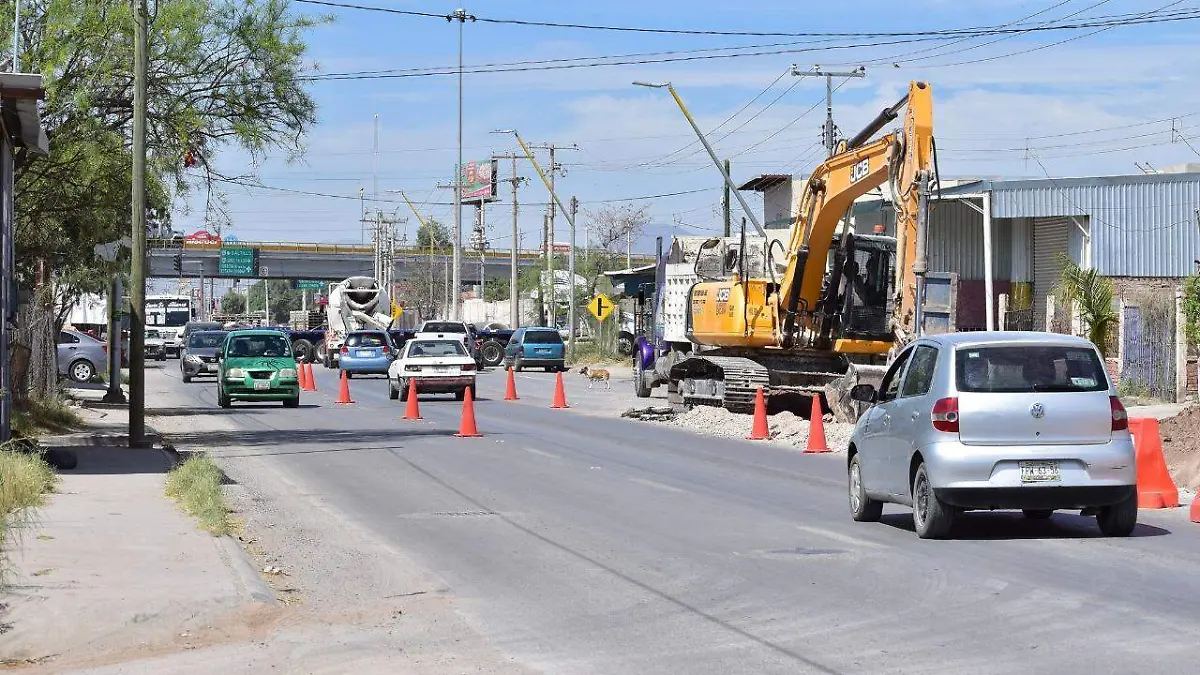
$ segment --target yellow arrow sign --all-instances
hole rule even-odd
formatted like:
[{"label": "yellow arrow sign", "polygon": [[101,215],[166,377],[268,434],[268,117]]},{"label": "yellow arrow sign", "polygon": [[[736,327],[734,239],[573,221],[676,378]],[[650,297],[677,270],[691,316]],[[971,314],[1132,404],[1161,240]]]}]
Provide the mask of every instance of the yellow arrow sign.
[{"label": "yellow arrow sign", "polygon": [[587,307],[590,312],[598,321],[603,322],[612,312],[615,308],[615,304],[606,296],[602,293],[597,293],[588,304]]}]

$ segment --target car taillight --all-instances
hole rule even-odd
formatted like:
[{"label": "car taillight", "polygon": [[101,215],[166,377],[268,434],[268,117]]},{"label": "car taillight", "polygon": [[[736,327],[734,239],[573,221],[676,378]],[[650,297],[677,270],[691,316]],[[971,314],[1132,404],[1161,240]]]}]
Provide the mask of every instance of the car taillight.
[{"label": "car taillight", "polygon": [[931,420],[935,429],[944,432],[956,433],[959,432],[959,424],[958,401],[956,397],[941,398],[935,403],[931,412]]},{"label": "car taillight", "polygon": [[475,342],[477,347],[481,347],[483,343],[483,340],[481,339],[476,339]]},{"label": "car taillight", "polygon": [[347,354],[349,350],[348,351],[348,346],[344,345],[340,347],[340,353],[343,354]]},{"label": "car taillight", "polygon": [[385,345],[385,346],[382,347],[382,353],[385,354],[391,353],[389,347]]},{"label": "car taillight", "polygon": [[461,366],[461,370],[464,371],[472,371],[476,368],[474,364],[462,364]]},{"label": "car taillight", "polygon": [[1110,396],[1111,422],[1111,431],[1127,430],[1128,426],[1128,417],[1127,412],[1117,396]]}]

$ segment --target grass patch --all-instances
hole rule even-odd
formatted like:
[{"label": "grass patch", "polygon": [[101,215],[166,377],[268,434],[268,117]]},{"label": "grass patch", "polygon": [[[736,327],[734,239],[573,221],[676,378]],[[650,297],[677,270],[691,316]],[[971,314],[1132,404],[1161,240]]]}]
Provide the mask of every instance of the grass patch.
[{"label": "grass patch", "polygon": [[594,342],[577,342],[573,351],[566,360],[568,366],[581,365],[622,365],[631,361],[631,357],[623,357],[613,348],[607,348]]},{"label": "grass patch", "polygon": [[[46,493],[50,492],[58,479],[52,467],[37,454],[16,452],[4,447],[0,447],[0,550],[4,549],[9,531],[31,517],[32,511],[44,503]],[[0,572],[5,567],[0,559]]]},{"label": "grass patch", "polygon": [[229,515],[230,511],[221,488],[223,474],[212,460],[202,455],[192,455],[187,460],[170,471],[167,476],[165,493],[180,504],[185,511],[199,521],[201,528],[217,536],[228,534],[230,530]]},{"label": "grass patch", "polygon": [[13,407],[12,426],[15,436],[26,438],[34,437],[43,432],[59,433],[72,431],[81,427],[83,423],[77,412],[60,397],[37,398],[22,402]]}]

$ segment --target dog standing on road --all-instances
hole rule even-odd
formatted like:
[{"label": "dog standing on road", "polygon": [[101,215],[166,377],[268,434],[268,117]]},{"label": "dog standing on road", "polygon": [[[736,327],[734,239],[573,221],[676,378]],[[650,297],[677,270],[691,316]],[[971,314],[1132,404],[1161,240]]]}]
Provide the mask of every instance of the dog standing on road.
[{"label": "dog standing on road", "polygon": [[579,374],[588,378],[589,382],[589,389],[591,389],[596,382],[603,382],[607,388],[611,388],[611,376],[609,371],[605,369],[595,368],[590,369],[585,365],[578,370]]}]

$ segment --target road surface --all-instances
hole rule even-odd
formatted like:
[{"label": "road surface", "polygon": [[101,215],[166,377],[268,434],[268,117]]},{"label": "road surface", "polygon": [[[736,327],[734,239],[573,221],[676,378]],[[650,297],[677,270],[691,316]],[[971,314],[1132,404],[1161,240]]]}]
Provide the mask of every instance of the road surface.
[{"label": "road surface", "polygon": [[[454,439],[462,407],[447,396],[421,399],[422,422],[402,421],[403,403],[388,400],[385,379],[351,379],[354,406],[336,406],[336,372],[315,368],[320,392],[304,395],[298,411],[270,405],[235,404],[226,432],[194,434],[179,440],[218,447],[225,463],[250,455],[276,464],[361,528],[417,561],[446,584],[467,622],[503,654],[534,671],[572,674],[961,673],[1192,673],[1200,656],[1200,529],[1179,512],[1142,512],[1142,523],[1131,539],[1101,539],[1092,518],[1057,513],[1051,522],[1031,522],[1011,514],[969,514],[955,541],[923,541],[914,536],[909,511],[888,506],[883,523],[861,524],[849,520],[842,455],[809,456],[779,448],[698,436],[673,428],[582,413],[598,398],[575,373],[567,376],[570,411],[548,409],[553,375],[532,373],[518,380],[522,401],[503,402],[504,378],[499,370],[480,375],[476,412],[483,439]],[[170,367],[151,375],[170,392],[157,404],[181,407],[177,414],[217,415],[212,380],[184,385]]]}]

